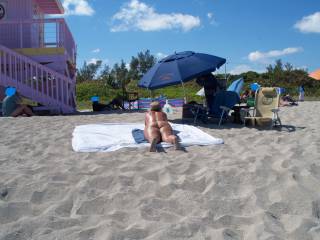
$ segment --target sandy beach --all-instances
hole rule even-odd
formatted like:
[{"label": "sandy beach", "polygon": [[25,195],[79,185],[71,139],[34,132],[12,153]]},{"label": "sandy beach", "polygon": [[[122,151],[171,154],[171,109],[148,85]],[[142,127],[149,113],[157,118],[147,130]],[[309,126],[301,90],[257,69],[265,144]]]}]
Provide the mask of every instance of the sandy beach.
[{"label": "sandy beach", "polygon": [[[144,113],[116,113],[110,114],[20,118],[0,118],[0,240],[124,240],[143,239],[246,240],[287,240],[320,240],[320,102],[303,102],[297,107],[281,108],[280,116],[285,126],[282,131],[274,130],[261,130],[230,124],[219,127],[215,124],[201,125],[200,129],[215,137],[221,138],[225,141],[224,145],[200,147],[196,146],[188,147],[185,152],[168,149],[159,153],[150,153],[145,149],[124,149],[109,153],[75,153],[71,146],[72,133],[76,125],[105,122],[112,123],[143,122]],[[174,115],[170,119],[179,119],[180,115]]]}]

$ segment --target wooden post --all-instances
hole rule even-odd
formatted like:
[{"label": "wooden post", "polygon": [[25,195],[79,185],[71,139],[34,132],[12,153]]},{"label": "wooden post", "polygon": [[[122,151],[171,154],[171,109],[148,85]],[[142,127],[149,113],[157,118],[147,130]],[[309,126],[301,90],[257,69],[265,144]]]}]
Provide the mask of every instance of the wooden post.
[{"label": "wooden post", "polygon": [[20,26],[20,30],[19,28],[20,34],[20,48],[23,48],[23,24],[21,21],[19,25]]},{"label": "wooden post", "polygon": [[[0,76],[2,73],[2,52],[0,48]],[[2,80],[3,79],[0,79],[0,84]]]}]

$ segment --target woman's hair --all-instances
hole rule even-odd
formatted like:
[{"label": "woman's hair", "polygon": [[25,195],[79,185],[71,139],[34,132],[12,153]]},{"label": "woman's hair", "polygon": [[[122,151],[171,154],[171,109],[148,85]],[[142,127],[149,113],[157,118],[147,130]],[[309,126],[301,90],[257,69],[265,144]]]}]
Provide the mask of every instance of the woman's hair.
[{"label": "woman's hair", "polygon": [[161,111],[162,109],[160,103],[157,101],[155,101],[151,103],[150,106],[150,110],[153,111]]}]

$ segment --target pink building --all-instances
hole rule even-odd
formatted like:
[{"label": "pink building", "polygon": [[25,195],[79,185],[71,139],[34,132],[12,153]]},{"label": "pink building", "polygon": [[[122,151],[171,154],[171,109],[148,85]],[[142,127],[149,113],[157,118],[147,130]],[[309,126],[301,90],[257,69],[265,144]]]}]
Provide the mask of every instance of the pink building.
[{"label": "pink building", "polygon": [[76,45],[72,35],[64,19],[55,17],[63,14],[64,10],[60,0],[0,0],[0,85],[5,87],[8,86],[14,86],[23,96],[49,108],[55,108],[64,113],[69,113],[75,111],[75,77],[76,55]]}]

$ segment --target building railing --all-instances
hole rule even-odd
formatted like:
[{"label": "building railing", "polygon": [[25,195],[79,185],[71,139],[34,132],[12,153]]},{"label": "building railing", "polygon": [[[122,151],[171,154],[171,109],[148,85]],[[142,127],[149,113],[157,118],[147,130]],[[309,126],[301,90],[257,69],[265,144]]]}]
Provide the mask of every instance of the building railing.
[{"label": "building railing", "polygon": [[5,87],[10,86],[15,87],[20,94],[45,106],[57,107],[63,113],[71,113],[75,111],[75,82],[71,79],[61,74],[56,72],[49,68],[40,64],[35,61],[12,50],[0,45],[0,85]]},{"label": "building railing", "polygon": [[18,21],[0,21],[0,44],[1,44],[11,49],[22,48],[44,48],[61,47],[65,49],[70,59],[75,63],[76,57],[76,45],[73,37],[70,31],[68,26],[63,18],[51,18],[47,19],[38,19]]}]

